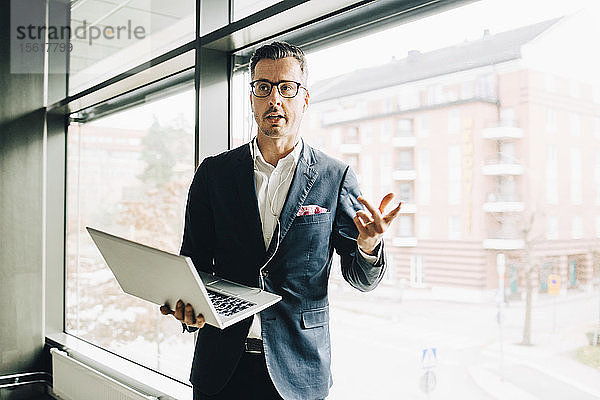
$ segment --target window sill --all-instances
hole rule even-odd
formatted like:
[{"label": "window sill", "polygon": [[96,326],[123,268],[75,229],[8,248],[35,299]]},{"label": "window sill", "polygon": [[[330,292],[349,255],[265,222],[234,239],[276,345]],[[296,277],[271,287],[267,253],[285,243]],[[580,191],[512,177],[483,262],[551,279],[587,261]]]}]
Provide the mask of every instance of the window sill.
[{"label": "window sill", "polygon": [[58,347],[65,351],[73,358],[124,384],[153,396],[158,397],[162,400],[191,400],[193,396],[191,385],[183,383],[142,366],[87,342],[65,333],[58,333],[45,336],[47,344],[52,347]]}]

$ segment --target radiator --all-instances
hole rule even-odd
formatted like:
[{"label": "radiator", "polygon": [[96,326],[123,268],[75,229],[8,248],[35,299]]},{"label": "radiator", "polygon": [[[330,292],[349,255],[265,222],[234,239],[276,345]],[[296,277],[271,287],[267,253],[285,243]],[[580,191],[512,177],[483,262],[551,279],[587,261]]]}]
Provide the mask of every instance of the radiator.
[{"label": "radiator", "polygon": [[53,390],[55,395],[64,400],[158,400],[157,397],[146,395],[72,358],[65,352],[52,348]]}]

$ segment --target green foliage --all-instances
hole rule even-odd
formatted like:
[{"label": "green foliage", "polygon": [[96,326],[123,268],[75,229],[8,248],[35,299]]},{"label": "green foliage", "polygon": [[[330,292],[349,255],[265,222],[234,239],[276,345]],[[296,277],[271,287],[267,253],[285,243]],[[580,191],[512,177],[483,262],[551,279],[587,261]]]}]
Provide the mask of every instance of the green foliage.
[{"label": "green foliage", "polygon": [[600,346],[586,346],[580,347],[577,351],[576,356],[578,360],[585,364],[598,370],[600,370]]}]

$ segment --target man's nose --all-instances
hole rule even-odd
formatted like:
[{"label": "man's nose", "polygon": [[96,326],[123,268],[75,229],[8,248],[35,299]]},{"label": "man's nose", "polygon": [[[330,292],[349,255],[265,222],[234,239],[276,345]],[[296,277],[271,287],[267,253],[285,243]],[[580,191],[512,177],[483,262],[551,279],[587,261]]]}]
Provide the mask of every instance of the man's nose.
[{"label": "man's nose", "polygon": [[277,105],[281,104],[283,98],[279,92],[278,87],[274,85],[269,96],[269,103],[273,105]]}]

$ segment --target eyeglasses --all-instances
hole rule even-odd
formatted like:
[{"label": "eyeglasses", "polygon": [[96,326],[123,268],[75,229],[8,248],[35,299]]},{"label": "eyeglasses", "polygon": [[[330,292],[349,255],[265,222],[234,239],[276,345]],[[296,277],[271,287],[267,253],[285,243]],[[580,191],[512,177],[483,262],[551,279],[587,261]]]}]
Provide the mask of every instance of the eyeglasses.
[{"label": "eyeglasses", "polygon": [[276,86],[279,93],[282,97],[287,98],[292,98],[296,96],[300,88],[303,87],[301,83],[293,81],[287,81],[271,82],[267,80],[262,79],[250,82],[253,94],[257,97],[261,98],[268,97],[271,93],[273,86]]}]

